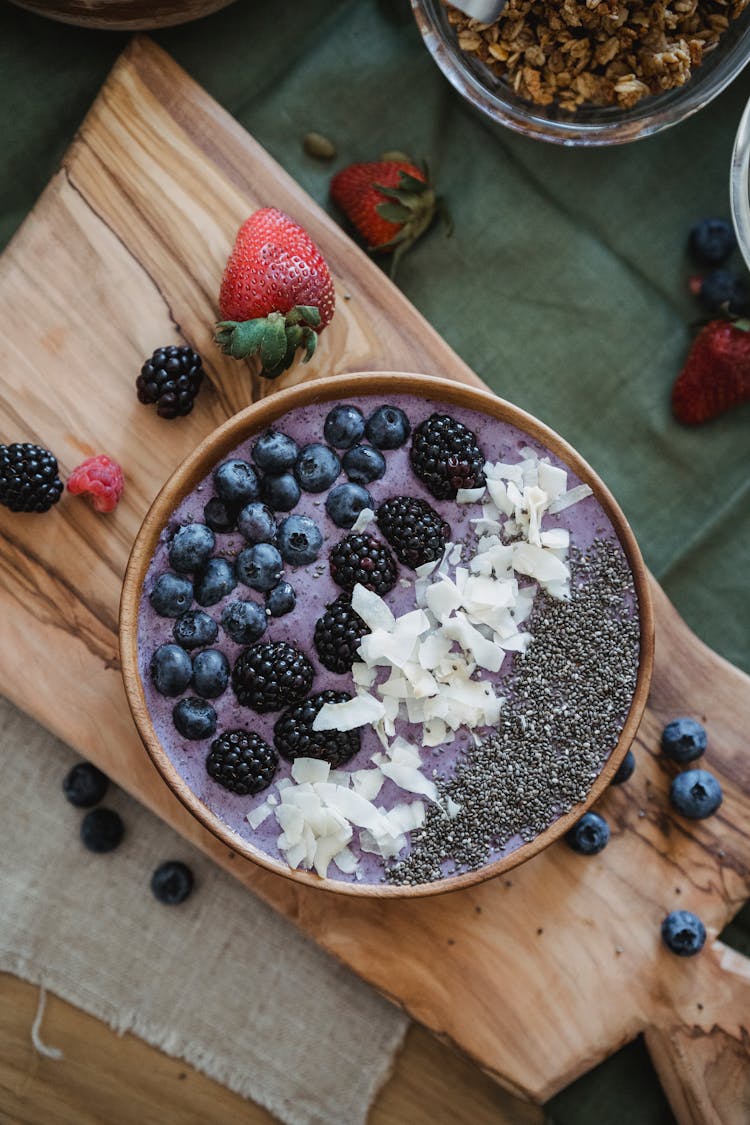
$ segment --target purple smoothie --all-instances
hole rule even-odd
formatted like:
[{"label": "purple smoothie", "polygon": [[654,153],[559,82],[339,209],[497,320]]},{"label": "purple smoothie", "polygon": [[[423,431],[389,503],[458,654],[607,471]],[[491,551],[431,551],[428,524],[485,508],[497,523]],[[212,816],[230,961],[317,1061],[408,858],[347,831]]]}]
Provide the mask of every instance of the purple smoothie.
[{"label": "purple smoothie", "polygon": [[[172,641],[173,620],[158,616],[148,600],[157,576],[168,569],[168,543],[177,529],[188,522],[203,522],[203,507],[216,494],[210,473],[173,513],[163,531],[146,576],[141,598],[138,625],[139,670],[154,730],[173,765],[201,802],[240,836],[283,864],[287,863],[275,844],[281,830],[273,814],[253,831],[245,817],[275,791],[275,782],[290,775],[291,765],[282,758],[272,788],[252,797],[231,794],[208,776],[204,765],[213,736],[203,741],[184,740],[173,726],[172,711],[177,699],[161,696],[152,685],[148,667],[155,649]],[[285,640],[299,647],[312,663],[315,673],[311,693],[330,688],[354,692],[351,674],[332,674],[320,664],[312,641],[315,622],[342,590],[330,578],[327,562],[328,549],[348,533],[334,524],[325,511],[326,494],[303,493],[293,513],[310,516],[323,532],[323,550],[316,561],[304,567],[285,566],[283,578],[292,583],[297,597],[295,610],[279,618],[271,618],[261,641]],[[383,478],[366,486],[377,505],[390,497],[403,494],[425,498],[451,526],[451,542],[476,543],[471,520],[481,516],[481,504],[456,504],[454,500],[437,501],[410,469],[408,440],[400,449],[383,451],[387,468]],[[444,409],[474,431],[487,460],[514,463],[525,459],[520,449],[528,447],[568,473],[567,489],[582,483],[564,462],[516,427],[466,409],[450,406]],[[543,528],[564,527],[570,531],[571,547],[588,548],[596,538],[611,540],[622,551],[613,526],[596,498],[591,496],[556,515],[545,515]],[[261,715],[239,704],[230,685],[221,697],[210,701],[217,714],[217,733],[234,727],[255,730],[271,745],[277,713]],[[301,445],[323,441],[323,421],[334,403],[328,402],[295,409],[273,425]],[[450,777],[461,755],[470,751],[472,736],[459,729],[455,742],[443,748],[422,750],[424,773]],[[219,622],[225,605],[239,598],[263,604],[263,595],[240,584],[227,598],[212,607],[200,607],[219,624],[219,637],[212,646],[224,652],[232,666],[243,648],[225,634]],[[331,863],[327,877],[344,882],[382,882],[386,863],[377,856],[360,851],[356,829],[349,847],[361,861],[356,876],[342,873]],[[413,428],[439,407],[413,396],[395,395],[387,401],[404,409]],[[361,751],[343,768],[353,770],[371,767],[371,755],[383,749],[373,729],[362,728]],[[399,583],[383,598],[397,617],[415,607],[414,590]],[[231,560],[248,544],[238,532],[216,535],[215,554]],[[375,803],[388,809],[416,798],[386,780]],[[362,395],[346,400],[359,407],[366,416],[384,401],[381,397]],[[252,462],[251,449],[257,433],[243,442],[222,460],[237,457]],[[483,672],[483,677],[501,684],[513,657],[509,653],[498,673]],[[399,719],[396,732],[413,741],[418,729]],[[517,848],[522,841],[516,837],[490,856],[490,861]],[[399,577],[413,581],[415,572],[399,565]],[[368,529],[382,539],[374,524]],[[343,472],[336,483],[347,480]],[[636,613],[634,604],[625,612]],[[289,513],[276,513],[279,520]]]}]

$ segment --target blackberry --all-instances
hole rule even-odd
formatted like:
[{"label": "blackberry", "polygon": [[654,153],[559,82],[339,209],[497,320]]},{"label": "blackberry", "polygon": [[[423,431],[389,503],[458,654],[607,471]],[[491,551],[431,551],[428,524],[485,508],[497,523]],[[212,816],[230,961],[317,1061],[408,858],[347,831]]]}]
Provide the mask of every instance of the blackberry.
[{"label": "blackberry", "polygon": [[206,770],[214,780],[228,790],[242,796],[253,795],[268,787],[272,781],[278,765],[278,754],[257,733],[236,729],[224,732],[212,742],[206,761]]},{"label": "blackberry", "polygon": [[330,573],[334,581],[345,590],[351,592],[356,584],[360,584],[382,596],[395,586],[397,572],[396,563],[389,551],[379,540],[368,534],[348,534],[332,548],[329,558]]},{"label": "blackberry", "polygon": [[403,564],[412,568],[442,558],[445,545],[450,536],[450,527],[427,501],[420,498],[405,496],[398,496],[387,500],[379,506],[376,516],[378,527]]},{"label": "blackberry", "polygon": [[237,659],[232,674],[232,686],[239,703],[262,713],[279,710],[301,700],[312,685],[313,669],[307,658],[295,646],[283,641],[257,643],[244,650]]},{"label": "blackberry", "polygon": [[314,632],[314,644],[323,665],[330,671],[336,673],[348,672],[357,658],[356,654],[362,637],[369,632],[368,626],[352,608],[349,594],[343,593],[327,606],[326,612],[317,620]]},{"label": "blackberry", "polygon": [[276,722],[274,728],[274,744],[280,755],[292,762],[300,756],[326,760],[336,769],[351,759],[360,750],[360,732],[359,727],[349,731],[313,731],[313,721],[324,703],[340,703],[348,701],[351,697],[349,693],[329,689],[311,696],[285,711]]},{"label": "blackberry", "polygon": [[59,478],[56,457],[48,450],[32,443],[14,443],[10,445],[0,445],[0,503],[14,512],[45,512],[57,503],[63,490],[63,483]]},{"label": "blackberry", "polygon": [[482,486],[485,480],[483,469],[485,458],[477,442],[476,435],[462,423],[450,416],[435,413],[418,425],[413,434],[410,455],[411,464],[415,473],[437,499],[454,499],[459,488],[472,488]]},{"label": "blackberry", "polygon": [[136,381],[137,395],[139,401],[144,404],[157,404],[157,415],[169,419],[190,414],[204,376],[201,357],[188,346],[172,345],[156,349],[150,359],[146,360]]}]

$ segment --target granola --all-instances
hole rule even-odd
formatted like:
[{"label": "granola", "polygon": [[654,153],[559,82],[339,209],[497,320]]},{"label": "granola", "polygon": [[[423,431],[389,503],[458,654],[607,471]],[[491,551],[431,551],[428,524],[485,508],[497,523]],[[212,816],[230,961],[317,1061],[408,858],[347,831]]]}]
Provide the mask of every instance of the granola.
[{"label": "granola", "polygon": [[552,105],[573,113],[580,105],[632,107],[644,97],[680,87],[691,77],[692,72],[715,47],[731,22],[745,10],[750,0],[581,0],[509,0],[501,16],[492,25],[479,22],[447,5],[447,19],[455,29],[460,48],[480,60],[495,76],[510,85],[518,95],[538,105]]}]

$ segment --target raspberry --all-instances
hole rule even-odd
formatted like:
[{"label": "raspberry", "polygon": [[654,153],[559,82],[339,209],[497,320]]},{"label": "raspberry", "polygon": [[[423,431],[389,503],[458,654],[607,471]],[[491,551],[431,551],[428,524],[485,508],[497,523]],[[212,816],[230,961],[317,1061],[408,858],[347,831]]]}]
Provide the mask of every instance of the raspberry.
[{"label": "raspberry", "polygon": [[302,699],[312,684],[313,668],[305,656],[294,646],[283,641],[255,643],[243,651],[235,663],[232,675],[232,684],[236,697],[241,704],[262,713],[279,710]]},{"label": "raspberry", "polygon": [[413,568],[442,557],[445,544],[450,535],[450,527],[426,500],[408,496],[397,496],[385,501],[377,510],[377,525],[403,564]]},{"label": "raspberry", "polygon": [[203,380],[204,374],[201,357],[188,346],[171,345],[156,349],[150,358],[144,362],[136,382],[138,400],[145,404],[157,403],[157,414],[161,417],[170,419],[190,413]]},{"label": "raspberry", "polygon": [[56,458],[48,449],[29,443],[15,443],[8,446],[0,444],[0,503],[15,512],[45,512],[58,502],[63,489],[63,483],[59,478]]},{"label": "raspberry", "polygon": [[299,757],[309,757],[327,761],[336,769],[349,760],[360,750],[360,728],[347,731],[313,731],[313,721],[324,703],[339,703],[348,701],[351,697],[349,693],[329,689],[312,696],[285,711],[276,722],[274,728],[274,744],[279,753],[288,760],[293,761]]},{"label": "raspberry", "polygon": [[414,430],[410,454],[410,460],[415,473],[437,499],[454,499],[459,488],[472,488],[482,486],[485,481],[483,469],[485,458],[477,442],[476,435],[462,423],[451,416],[434,413]]},{"label": "raspberry", "polygon": [[124,488],[124,478],[122,470],[117,463],[105,455],[101,454],[87,459],[74,469],[68,478],[67,487],[71,494],[77,495],[87,493],[92,497],[92,505],[96,511],[104,513],[113,511],[120,499]]},{"label": "raspberry", "polygon": [[215,781],[230,791],[242,796],[256,794],[271,785],[278,763],[278,754],[256,733],[237,729],[224,732],[212,742],[210,751],[206,760],[206,770]]},{"label": "raspberry", "polygon": [[349,594],[343,593],[327,607],[326,611],[316,622],[314,634],[314,643],[322,664],[329,670],[335,673],[343,673],[351,671],[361,639],[369,630],[366,624],[352,608]]},{"label": "raspberry", "polygon": [[349,534],[332,548],[329,558],[330,573],[334,581],[345,590],[352,591],[356,584],[360,584],[382,596],[394,587],[396,580],[397,570],[395,561],[386,547],[370,534]]}]

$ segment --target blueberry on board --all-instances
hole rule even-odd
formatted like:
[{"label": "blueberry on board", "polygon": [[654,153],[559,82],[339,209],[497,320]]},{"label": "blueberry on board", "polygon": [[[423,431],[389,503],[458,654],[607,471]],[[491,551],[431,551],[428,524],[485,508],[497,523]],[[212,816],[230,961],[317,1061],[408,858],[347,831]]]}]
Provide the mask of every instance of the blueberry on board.
[{"label": "blueberry on board", "polygon": [[218,495],[227,505],[238,508],[254,500],[258,499],[260,488],[258,476],[254,468],[246,461],[239,459],[231,459],[217,467],[213,475],[214,484]]},{"label": "blueberry on board", "polygon": [[80,823],[80,837],[85,847],[89,850],[96,853],[105,853],[114,850],[122,841],[124,834],[124,824],[118,813],[108,808],[100,807],[89,811]]},{"label": "blueberry on board", "polygon": [[700,918],[693,913],[685,910],[671,911],[663,920],[661,927],[662,938],[665,944],[671,951],[679,956],[685,957],[694,955],[701,951],[705,943],[706,937],[705,927]]},{"label": "blueberry on board", "polygon": [[76,807],[83,808],[90,808],[103,799],[109,785],[109,781],[105,774],[90,762],[81,762],[73,766],[64,779],[62,787],[65,796],[70,803]]},{"label": "blueberry on board", "polygon": [[294,475],[288,471],[280,474],[268,474],[263,478],[261,486],[263,499],[268,506],[275,511],[291,511],[299,501],[301,493],[300,485]]},{"label": "blueberry on board", "polygon": [[328,414],[324,423],[324,436],[329,445],[337,449],[348,449],[360,440],[365,431],[365,421],[362,412],[355,406],[347,404],[341,404],[334,407]]},{"label": "blueberry on board", "polygon": [[152,892],[157,900],[166,905],[178,905],[185,901],[191,893],[194,885],[194,879],[191,869],[185,864],[180,861],[166,861],[158,866],[153,873],[150,884]]},{"label": "blueberry on board", "polygon": [[636,762],[632,750],[628,750],[624,758],[613,777],[610,784],[613,785],[619,785],[629,780],[635,769]]},{"label": "blueberry on board", "polygon": [[736,240],[733,228],[730,223],[723,219],[713,218],[705,218],[696,222],[690,230],[688,241],[688,250],[694,262],[699,266],[705,267],[718,266],[725,262],[736,245]]},{"label": "blueberry on board", "polygon": [[314,493],[322,492],[331,486],[338,476],[341,470],[340,458],[327,446],[319,443],[312,443],[303,447],[296,461],[294,470],[297,481],[303,490]]},{"label": "blueberry on board", "polygon": [[317,558],[322,546],[322,533],[313,520],[307,516],[293,515],[283,520],[279,526],[278,533],[278,545],[282,558],[292,566],[299,566],[309,564]]},{"label": "blueberry on board", "polygon": [[187,697],[180,700],[173,709],[173,722],[178,732],[185,738],[192,741],[202,740],[212,735],[216,731],[217,716],[213,707],[205,700],[195,697]]},{"label": "blueberry on board", "polygon": [[255,442],[252,451],[252,457],[258,467],[267,473],[280,474],[292,468],[298,456],[299,448],[295,441],[283,433],[270,429]]},{"label": "blueberry on board", "polygon": [[260,543],[250,547],[243,549],[237,557],[236,570],[240,582],[256,590],[263,592],[270,590],[277,584],[281,577],[283,569],[282,557],[276,547],[267,543]]},{"label": "blueberry on board", "polygon": [[224,693],[229,682],[230,668],[228,660],[223,653],[215,649],[206,649],[197,654],[193,662],[193,687],[196,694],[203,698],[216,698]]},{"label": "blueberry on board", "polygon": [[161,616],[176,618],[189,609],[193,599],[193,586],[189,579],[169,572],[163,572],[156,580],[149,597],[150,603],[157,614]]},{"label": "blueberry on board", "polygon": [[677,812],[690,819],[703,819],[713,814],[721,805],[723,798],[721,786],[717,779],[706,770],[694,769],[677,774],[674,778],[670,788],[670,801]]},{"label": "blueberry on board", "polygon": [[217,533],[223,533],[230,532],[235,526],[235,509],[228,505],[220,497],[212,497],[204,507],[204,522],[211,530]]},{"label": "blueberry on board", "polygon": [[215,545],[215,535],[205,524],[193,523],[180,527],[173,537],[169,547],[169,562],[174,570],[182,573],[195,571],[204,565],[210,557]]},{"label": "blueberry on board", "polygon": [[702,280],[698,296],[701,303],[709,313],[716,314],[724,311],[736,316],[745,316],[750,309],[750,302],[747,285],[744,279],[729,270],[719,269],[708,273]]},{"label": "blueberry on board", "polygon": [[670,759],[681,764],[685,764],[693,761],[702,756],[707,746],[707,736],[704,727],[694,719],[687,717],[683,717],[674,720],[667,724],[663,731],[661,741],[661,748],[664,754]]},{"label": "blueberry on board", "polygon": [[342,465],[345,473],[350,481],[358,484],[365,485],[383,477],[386,470],[386,462],[381,452],[372,446],[362,445],[356,445],[345,453],[342,459]]},{"label": "blueberry on board", "polygon": [[172,697],[180,695],[188,686],[192,677],[192,662],[190,657],[182,646],[167,643],[160,646],[153,654],[150,666],[150,672],[153,684],[158,692],[165,696]]},{"label": "blueberry on board", "polygon": [[229,594],[236,587],[237,581],[233,566],[227,559],[220,557],[215,557],[208,560],[207,564],[194,578],[194,594],[196,602],[200,605],[206,607],[216,604]]},{"label": "blueberry on board", "polygon": [[221,620],[223,628],[229,637],[238,644],[247,645],[252,643],[260,638],[267,627],[267,617],[263,609],[255,602],[248,600],[238,600],[233,602],[224,609]]},{"label": "blueberry on board", "polygon": [[215,621],[205,612],[198,610],[190,610],[177,619],[173,628],[173,638],[178,645],[187,650],[204,647],[213,643],[218,635],[218,627]]},{"label": "blueberry on board", "polygon": [[294,609],[296,602],[296,596],[294,588],[287,581],[282,581],[266,594],[266,609],[269,615],[273,617],[277,617],[282,616],[290,612]]},{"label": "blueberry on board", "polygon": [[245,539],[251,544],[263,542],[274,542],[276,535],[276,522],[272,511],[266,504],[256,501],[244,507],[239,514],[237,520],[238,529]]},{"label": "blueberry on board", "polygon": [[405,443],[411,431],[411,427],[407,417],[403,410],[393,405],[384,404],[376,409],[368,418],[366,424],[366,434],[372,445],[380,449],[396,449]]},{"label": "blueberry on board", "polygon": [[593,855],[602,851],[609,841],[610,831],[607,821],[597,813],[587,812],[581,818],[566,834],[565,839],[569,846],[578,853],[584,855]]},{"label": "blueberry on board", "polygon": [[346,483],[334,487],[330,492],[326,500],[326,509],[333,522],[339,527],[348,529],[353,526],[361,512],[366,508],[374,510],[375,504],[369,492],[360,485],[352,483]]}]

